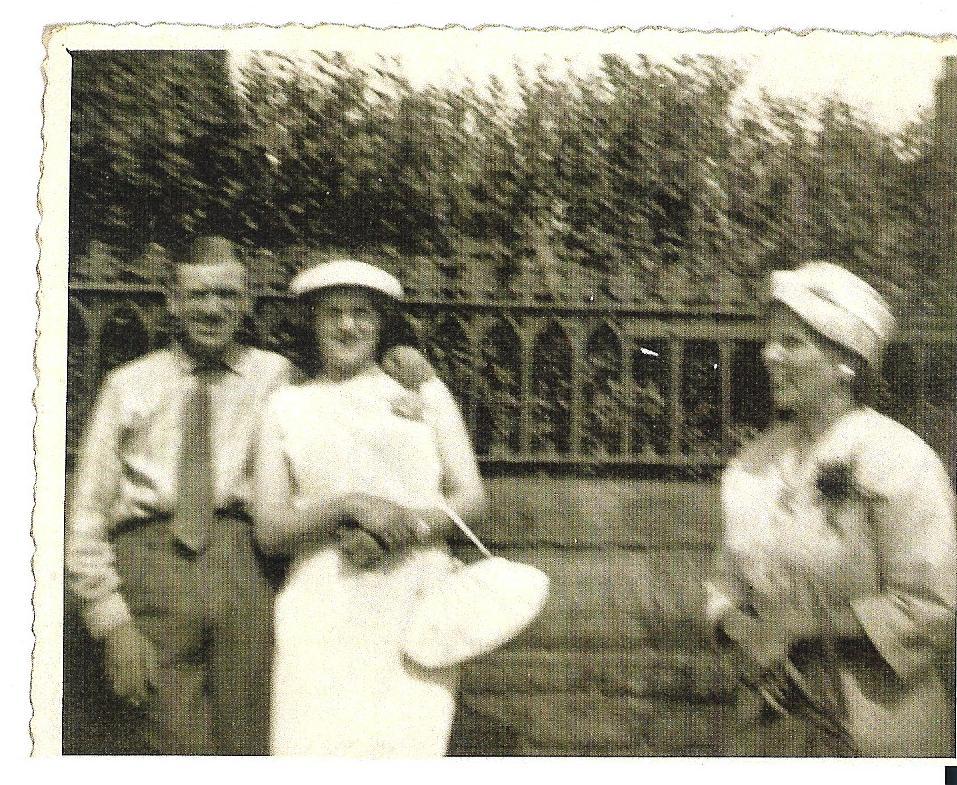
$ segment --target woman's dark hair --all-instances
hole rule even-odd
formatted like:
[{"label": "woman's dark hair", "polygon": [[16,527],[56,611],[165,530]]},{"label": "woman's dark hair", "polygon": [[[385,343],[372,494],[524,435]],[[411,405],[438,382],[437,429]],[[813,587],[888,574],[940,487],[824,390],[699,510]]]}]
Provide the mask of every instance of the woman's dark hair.
[{"label": "woman's dark hair", "polygon": [[[402,304],[380,292],[363,287],[363,291],[368,294],[372,303],[380,315],[381,325],[375,356],[376,362],[380,362],[385,354],[393,347],[403,345],[419,348],[416,333],[406,316]],[[302,358],[303,369],[310,379],[322,371],[322,360],[314,333],[314,311],[317,303],[328,289],[321,289],[304,295],[298,299],[300,331],[300,344],[299,351]]]},{"label": "woman's dark hair", "polygon": [[378,345],[376,351],[376,359],[379,363],[385,354],[391,349],[400,345],[404,345],[418,347],[418,340],[404,309],[401,303],[387,296],[373,291],[374,299],[380,312],[382,321]]}]

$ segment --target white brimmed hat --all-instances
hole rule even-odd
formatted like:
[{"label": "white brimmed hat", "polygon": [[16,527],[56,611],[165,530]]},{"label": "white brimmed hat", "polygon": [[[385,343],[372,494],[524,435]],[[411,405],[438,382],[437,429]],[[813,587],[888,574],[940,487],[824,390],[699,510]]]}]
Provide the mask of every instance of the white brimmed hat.
[{"label": "white brimmed hat", "polygon": [[290,283],[290,292],[295,295],[300,295],[326,288],[344,286],[358,286],[380,292],[396,300],[403,300],[404,292],[399,280],[386,271],[371,264],[354,260],[343,259],[324,262],[308,268],[297,274]]},{"label": "white brimmed hat", "polygon": [[794,270],[780,270],[771,273],[771,298],[787,306],[814,329],[832,341],[849,349],[863,358],[874,368],[879,368],[882,355],[895,330],[896,321],[884,298],[864,280],[842,267],[828,262],[810,262]]}]

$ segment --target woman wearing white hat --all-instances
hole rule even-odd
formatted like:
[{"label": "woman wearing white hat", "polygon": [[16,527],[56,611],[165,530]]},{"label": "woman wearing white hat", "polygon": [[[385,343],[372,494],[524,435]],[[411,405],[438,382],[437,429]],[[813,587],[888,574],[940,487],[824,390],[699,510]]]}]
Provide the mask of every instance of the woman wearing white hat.
[{"label": "woman wearing white hat", "polygon": [[881,355],[894,329],[894,320],[884,300],[864,281],[837,265],[820,262],[773,274],[768,339],[764,352],[777,418],[771,427],[732,459],[721,480],[725,531],[718,578],[708,583],[708,613],[722,641],[736,650],[747,689],[739,691],[740,724],[730,735],[735,754],[953,756],[954,709],[940,676],[940,664],[953,644],[955,596],[955,501],[946,470],[931,448],[907,428],[864,405],[859,394],[862,377],[878,372]]},{"label": "woman wearing white hat", "polygon": [[446,387],[434,377],[412,395],[382,370],[378,361],[391,337],[390,318],[404,293],[396,278],[372,265],[350,260],[321,263],[296,276],[290,287],[308,306],[315,335],[318,373],[309,383],[280,390],[268,403],[256,452],[254,517],[258,539],[266,552],[291,554],[293,560],[286,583],[277,598],[272,751],[276,754],[305,754],[353,757],[428,757],[445,753],[454,711],[457,671],[453,668],[428,670],[415,665],[401,654],[401,637],[413,602],[422,588],[449,569],[449,560],[442,537],[450,527],[446,506],[468,519],[484,506],[484,489],[460,412]]}]

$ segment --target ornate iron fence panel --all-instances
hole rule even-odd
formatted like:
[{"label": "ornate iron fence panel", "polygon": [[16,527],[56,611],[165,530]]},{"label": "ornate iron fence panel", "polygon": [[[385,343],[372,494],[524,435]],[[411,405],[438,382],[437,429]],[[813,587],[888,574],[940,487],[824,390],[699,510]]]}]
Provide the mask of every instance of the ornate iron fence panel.
[{"label": "ornate iron fence panel", "polygon": [[[761,327],[753,312],[638,310],[626,307],[416,299],[407,303],[407,326],[459,400],[482,463],[488,471],[668,471],[693,476],[712,472],[771,416],[767,382],[760,360]],[[161,285],[76,284],[70,286],[67,406],[68,461],[75,455],[81,430],[100,381],[114,367],[169,342],[171,330]],[[919,417],[936,407],[952,412],[957,381],[954,329],[910,328],[889,351],[881,404],[895,417],[905,403]],[[259,293],[243,338],[301,362],[304,345],[295,306],[286,296],[269,290]]]}]

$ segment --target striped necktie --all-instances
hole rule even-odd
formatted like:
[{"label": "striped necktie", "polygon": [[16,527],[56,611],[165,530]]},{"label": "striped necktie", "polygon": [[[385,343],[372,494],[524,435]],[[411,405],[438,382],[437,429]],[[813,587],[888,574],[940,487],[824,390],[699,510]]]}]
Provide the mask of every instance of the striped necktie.
[{"label": "striped necktie", "polygon": [[203,551],[207,543],[213,520],[214,511],[213,490],[213,473],[210,438],[210,385],[211,371],[207,366],[196,367],[191,380],[192,384],[183,402],[181,422],[182,437],[178,465],[178,483],[173,525],[174,536],[187,548],[197,555]]}]

